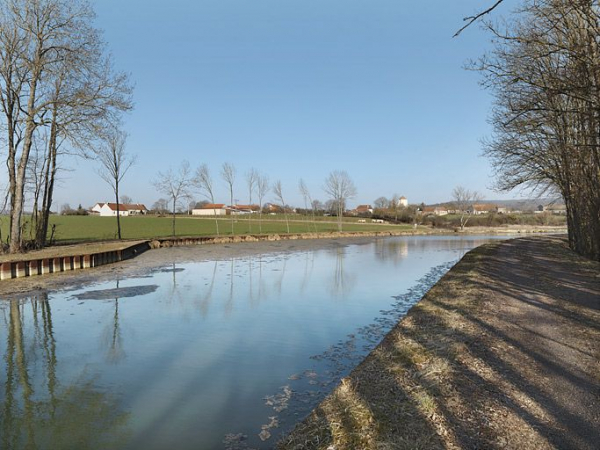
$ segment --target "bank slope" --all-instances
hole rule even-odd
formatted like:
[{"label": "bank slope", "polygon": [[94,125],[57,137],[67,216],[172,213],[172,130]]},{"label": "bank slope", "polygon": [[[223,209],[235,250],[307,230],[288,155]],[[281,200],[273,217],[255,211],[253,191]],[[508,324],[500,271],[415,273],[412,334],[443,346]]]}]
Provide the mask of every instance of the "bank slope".
[{"label": "bank slope", "polygon": [[568,249],[563,239],[548,237],[524,238],[487,245],[469,252],[408,314],[367,358],[302,422],[278,444],[278,449],[354,449],[529,448],[542,449],[561,448],[596,449],[600,438],[600,323],[600,264],[580,258]]}]

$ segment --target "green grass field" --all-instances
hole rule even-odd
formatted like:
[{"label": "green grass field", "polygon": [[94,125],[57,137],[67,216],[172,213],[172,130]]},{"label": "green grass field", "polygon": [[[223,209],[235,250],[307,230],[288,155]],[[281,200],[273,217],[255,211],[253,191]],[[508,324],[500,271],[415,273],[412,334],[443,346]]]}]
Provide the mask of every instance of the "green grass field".
[{"label": "green grass field", "polygon": [[[51,216],[51,226],[55,225],[54,238],[56,243],[68,243],[105,240],[112,240],[116,238],[116,218],[112,217],[84,216]],[[151,216],[121,217],[122,233],[123,239],[147,239],[157,237],[172,237],[172,218],[167,216],[163,217]],[[176,236],[199,236],[216,235],[215,218],[202,218],[186,216],[177,216],[176,221]],[[290,216],[290,233],[337,231],[337,225],[334,218],[329,218],[331,222],[319,221],[307,223],[305,218],[297,216]],[[355,219],[344,220],[343,231],[394,231],[413,230],[411,225],[365,224],[358,224]],[[259,219],[254,217],[250,222],[247,217],[234,218],[234,234],[259,234]],[[263,216],[262,227],[262,234],[286,233],[286,222],[279,217]],[[231,218],[221,218],[219,222],[219,230],[221,235],[231,235]],[[8,233],[8,218],[4,215],[0,220],[2,239],[6,240]]]}]

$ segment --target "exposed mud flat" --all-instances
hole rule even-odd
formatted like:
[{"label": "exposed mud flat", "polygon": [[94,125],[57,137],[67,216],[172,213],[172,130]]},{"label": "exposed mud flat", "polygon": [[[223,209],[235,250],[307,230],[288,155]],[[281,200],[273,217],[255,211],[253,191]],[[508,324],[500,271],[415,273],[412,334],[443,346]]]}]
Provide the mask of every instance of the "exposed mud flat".
[{"label": "exposed mud flat", "polygon": [[[157,270],[173,271],[172,265],[186,262],[224,260],[256,255],[264,255],[321,249],[330,249],[353,244],[357,245],[368,244],[379,237],[357,237],[333,239],[289,240],[249,242],[239,242],[234,245],[218,244],[160,248],[145,252],[133,259],[82,271],[56,273],[43,276],[4,280],[0,284],[0,298],[13,298],[25,293],[32,292],[60,290],[77,286],[84,287],[91,283],[113,280],[117,277],[138,276],[148,275]],[[182,270],[175,267],[175,271]]]},{"label": "exposed mud flat", "polygon": [[119,298],[131,298],[146,295],[154,292],[158,289],[158,285],[144,285],[140,286],[134,286],[110,289],[97,290],[87,291],[83,293],[76,294],[73,296],[79,300],[103,300]]}]

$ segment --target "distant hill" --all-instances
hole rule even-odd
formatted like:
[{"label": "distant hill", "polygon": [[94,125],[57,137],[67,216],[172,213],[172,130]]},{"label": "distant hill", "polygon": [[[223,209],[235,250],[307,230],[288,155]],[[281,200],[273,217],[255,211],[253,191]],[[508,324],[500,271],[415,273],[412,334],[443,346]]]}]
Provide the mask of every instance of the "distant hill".
[{"label": "distant hill", "polygon": [[[531,199],[523,199],[501,200],[490,200],[486,199],[477,203],[494,204],[508,208],[513,210],[528,211],[536,210],[539,205],[544,205],[552,203],[557,204],[561,204],[563,203],[562,199],[548,198],[535,198]],[[450,201],[446,202],[429,205],[427,206],[447,206],[453,202]]]}]

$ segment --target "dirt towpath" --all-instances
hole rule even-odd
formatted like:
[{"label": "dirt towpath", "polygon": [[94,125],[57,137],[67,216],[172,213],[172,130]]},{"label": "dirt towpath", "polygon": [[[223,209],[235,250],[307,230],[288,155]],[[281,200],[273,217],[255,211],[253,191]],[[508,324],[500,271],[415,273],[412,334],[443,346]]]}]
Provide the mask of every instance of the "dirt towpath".
[{"label": "dirt towpath", "polygon": [[528,237],[485,246],[468,253],[388,335],[380,345],[289,435],[278,444],[280,449],[537,449],[600,449],[600,264],[583,259],[569,251],[563,238]]}]

